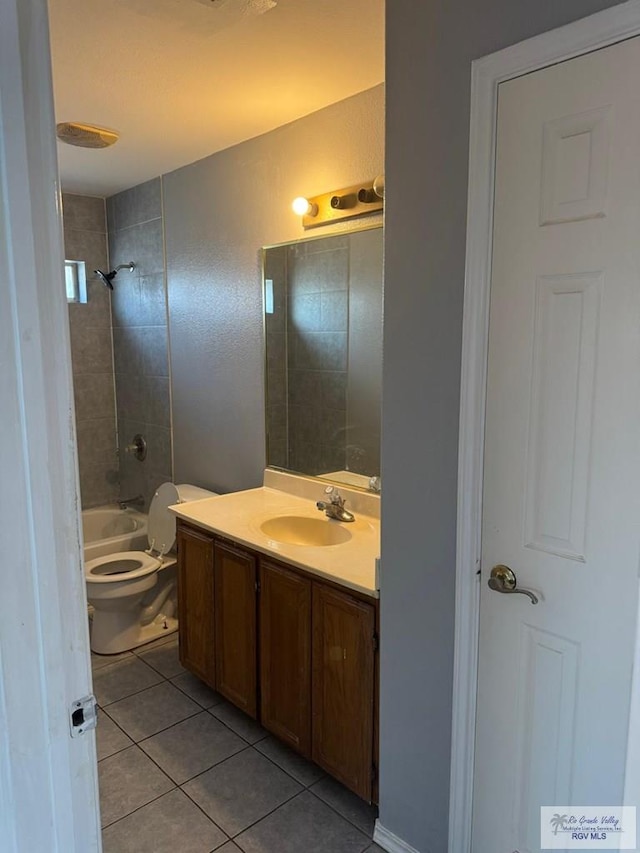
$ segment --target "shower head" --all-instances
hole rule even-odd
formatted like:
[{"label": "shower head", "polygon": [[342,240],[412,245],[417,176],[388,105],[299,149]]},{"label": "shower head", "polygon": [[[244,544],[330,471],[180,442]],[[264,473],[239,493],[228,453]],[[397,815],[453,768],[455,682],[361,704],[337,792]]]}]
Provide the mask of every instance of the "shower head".
[{"label": "shower head", "polygon": [[121,269],[128,269],[131,273],[135,268],[134,262],[130,262],[125,264],[121,264],[111,271],[107,273],[99,269],[95,269],[94,272],[109,289],[113,290],[113,286],[112,282],[113,280]]},{"label": "shower head", "polygon": [[112,280],[117,273],[116,269],[108,273],[103,272],[102,270],[97,269],[93,271],[100,279],[109,289],[113,290]]}]

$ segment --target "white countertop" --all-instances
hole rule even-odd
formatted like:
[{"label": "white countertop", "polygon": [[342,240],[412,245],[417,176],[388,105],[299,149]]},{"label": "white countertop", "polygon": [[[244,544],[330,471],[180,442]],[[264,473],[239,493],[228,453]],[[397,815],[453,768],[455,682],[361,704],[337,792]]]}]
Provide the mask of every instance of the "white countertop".
[{"label": "white countertop", "polygon": [[[170,510],[178,517],[207,530],[344,586],[377,598],[375,562],[380,552],[380,519],[357,513],[355,522],[343,523],[328,519],[317,510],[314,501],[268,487],[262,487],[171,506]],[[351,533],[351,540],[337,545],[315,546],[288,544],[270,538],[260,530],[260,525],[269,518],[292,514],[314,518],[326,518],[326,524],[339,524]]]}]

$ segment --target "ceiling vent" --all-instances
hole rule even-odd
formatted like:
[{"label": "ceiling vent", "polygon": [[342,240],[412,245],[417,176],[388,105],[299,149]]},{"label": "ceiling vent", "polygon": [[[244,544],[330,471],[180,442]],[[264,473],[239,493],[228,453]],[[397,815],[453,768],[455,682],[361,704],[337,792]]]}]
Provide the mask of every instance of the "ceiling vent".
[{"label": "ceiling vent", "polygon": [[105,148],[115,144],[120,136],[117,132],[96,126],[74,122],[62,122],[57,124],[56,129],[57,138],[64,143],[79,147],[94,149]]}]

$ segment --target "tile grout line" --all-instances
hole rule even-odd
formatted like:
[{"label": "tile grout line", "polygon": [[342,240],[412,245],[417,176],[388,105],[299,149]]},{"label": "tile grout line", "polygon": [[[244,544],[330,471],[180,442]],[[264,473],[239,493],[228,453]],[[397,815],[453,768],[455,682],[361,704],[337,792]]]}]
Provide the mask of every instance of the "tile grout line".
[{"label": "tile grout line", "polygon": [[307,790],[318,800],[323,803],[335,813],[341,817],[357,830],[373,841],[373,836],[369,836],[365,831],[352,820],[338,810],[331,804],[315,793],[310,786]]},{"label": "tile grout line", "polygon": [[[153,688],[158,686],[164,682],[168,683],[172,686],[179,690],[177,686],[172,684],[171,680],[142,660],[145,665],[151,669],[155,676],[159,676],[161,680],[153,684],[148,685],[138,690],[134,690],[133,692],[105,704],[101,704],[98,702],[99,707],[105,710],[112,705]],[[192,697],[188,697],[192,701],[197,703]],[[118,663],[123,663],[119,661]],[[107,668],[104,667],[100,669]]]},{"label": "tile grout line", "polygon": [[111,827],[127,818],[162,798],[164,796],[176,790],[179,790],[179,786],[174,785],[174,787],[153,798],[147,802],[133,809],[129,812],[114,820],[109,823],[102,825],[101,829],[102,833],[106,829]]},{"label": "tile grout line", "polygon": [[[101,827],[101,832],[108,828],[113,826],[161,799],[165,796],[176,791],[181,793],[193,804],[198,808],[207,819],[211,823],[225,836],[225,840],[213,850],[216,850],[224,844],[231,840],[228,834],[196,803],[186,794],[179,785],[175,784],[173,788],[159,795],[148,802],[141,805],[124,815],[108,824]],[[168,777],[171,782],[174,781]]]},{"label": "tile grout line", "polygon": [[[206,818],[218,828],[225,836],[230,841],[228,834],[208,815],[204,811],[199,804],[194,801],[182,788],[181,784],[177,783],[175,781],[158,763],[153,757],[149,755],[139,746],[139,742],[133,742],[130,747],[125,748],[137,747],[143,755],[151,761],[160,771],[173,785],[173,786],[170,790],[165,792],[154,798],[148,802],[136,808],[114,821],[109,824],[107,824],[101,828],[101,831],[107,828],[107,826],[111,826],[127,817],[144,808],[154,802],[160,799],[167,794],[172,792],[178,790],[204,814]],[[162,731],[167,731],[173,726],[170,726]],[[249,744],[245,749],[238,751],[240,752],[245,751],[246,748],[250,748]],[[187,784],[187,782],[192,780],[188,779],[183,784]],[[176,723],[172,725],[179,725]],[[123,749],[118,752],[124,751]],[[208,771],[204,770],[203,773]],[[228,842],[224,841],[223,844]]]},{"label": "tile grout line", "polygon": [[[125,728],[116,721],[108,712],[104,707],[98,706],[99,708],[113,723],[118,728],[130,739],[132,743],[111,754],[113,755],[117,754],[132,746],[139,746],[141,743],[169,730],[174,727],[193,718],[206,711],[206,709],[201,708],[183,719],[173,723],[158,731],[144,737],[137,741],[127,732]],[[101,761],[112,756],[110,755],[99,760]],[[135,696],[140,694],[131,694]],[[146,751],[142,750],[146,755]]]},{"label": "tile grout line", "polygon": [[[208,710],[199,706],[198,710],[193,712],[183,719],[176,722],[150,735],[145,736],[145,737],[138,741],[134,740],[126,729],[115,720],[108,711],[107,708],[114,704],[125,699],[130,698],[130,696],[140,695],[142,693],[146,690],[156,687],[163,683],[163,682],[168,683],[196,704],[199,705],[192,697],[190,697],[182,691],[177,686],[172,684],[171,680],[165,676],[159,673],[163,680],[142,690],[124,697],[123,696],[121,700],[117,700],[109,705],[105,706],[98,705],[99,708],[113,723],[115,725],[133,742],[122,749],[111,754],[115,755],[123,751],[131,746],[137,746],[145,740],[147,740],[153,737],[157,734],[167,731],[174,726],[186,721],[187,720],[199,715],[202,712]],[[102,759],[99,760],[101,761],[112,756],[111,756],[106,756]],[[148,755],[145,751],[141,749],[144,755]],[[165,771],[159,768],[164,774]]]},{"label": "tile grout line", "polygon": [[[224,721],[218,717],[213,712],[213,708],[217,707],[225,702],[229,701],[223,698],[223,701],[205,710],[219,722],[243,740],[250,746],[255,746],[255,744],[264,741],[270,734],[265,730],[265,735],[253,742],[250,742],[243,736]],[[259,725],[256,720],[252,721]]]},{"label": "tile grout line", "polygon": [[[158,216],[155,216],[148,219],[133,223],[132,224],[112,229],[112,232],[115,236],[115,233],[125,231],[156,221],[163,219],[161,215]],[[109,232],[107,229],[107,235]]]},{"label": "tile grout line", "polygon": [[[192,697],[171,681],[171,677],[168,677],[154,668],[151,664],[146,664],[163,679],[157,684],[136,692],[129,696],[135,696],[164,682],[168,683],[200,707],[199,710],[153,734],[136,741],[130,736],[128,732],[111,717],[106,709],[109,706],[99,706],[112,722],[128,737],[132,740],[132,744],[105,757],[101,761],[116,755],[133,746],[138,748],[143,755],[150,760],[173,785],[171,789],[101,828],[103,830],[114,825],[125,818],[144,808],[169,793],[178,790],[202,812],[204,816],[230,840],[234,842],[239,836],[270,816],[306,791],[312,794],[316,800],[323,804],[362,835],[367,842],[367,847],[363,848],[362,853],[366,853],[373,842],[373,837],[368,835],[363,829],[312,790],[313,786],[319,783],[322,779],[316,780],[308,785],[306,785],[277,763],[270,757],[256,748],[256,744],[261,742],[271,735],[266,731],[263,738],[251,743],[212,712],[216,705],[204,708]],[[190,795],[182,787],[215,768],[248,750],[252,749],[258,755],[264,758],[298,785],[301,789],[255,821],[234,835],[230,835],[218,825]],[[203,712],[208,713],[235,735],[245,742],[246,746],[221,761],[216,762],[206,769],[181,783],[176,783],[171,777],[140,745],[142,743],[198,715]],[[228,842],[224,841],[210,852],[212,853]],[[161,648],[169,643],[169,638],[166,642],[156,647]],[[142,658],[134,652],[135,658]],[[123,700],[117,700],[110,705]],[[177,677],[183,673],[172,676]],[[183,668],[185,673],[189,671]]]},{"label": "tile grout line", "polygon": [[[117,653],[114,655],[102,655],[96,652],[92,652],[92,655],[95,655],[99,661],[104,661],[102,666],[98,667],[96,671],[108,666],[120,663],[132,657],[140,658],[143,655],[169,644],[175,637],[175,632],[168,636],[161,644],[158,639],[151,642],[158,643],[158,645],[151,648],[144,648],[144,652],[139,652],[135,649],[124,652]],[[119,655],[125,655],[117,660],[106,660]],[[143,648],[143,646],[139,646],[138,648]]]},{"label": "tile grout line", "polygon": [[[118,729],[126,736],[128,740],[132,740],[126,732],[106,711],[102,706],[98,705],[98,720],[97,725],[99,725],[100,712],[107,717],[114,726]],[[136,742],[133,742],[107,755],[100,759],[98,759],[98,764],[113,755],[116,755],[128,748]]]},{"label": "tile grout line", "polygon": [[[265,758],[274,766],[282,772],[302,788],[302,789],[246,828],[249,829],[261,820],[273,813],[279,808],[305,791],[308,791],[319,801],[361,833],[365,838],[373,840],[373,837],[368,835],[363,829],[352,820],[318,795],[312,790],[312,786],[318,784],[321,780],[316,780],[308,785],[306,785],[292,775],[268,756],[256,748],[255,744],[248,743],[244,738],[232,729],[224,724],[222,720],[217,720],[234,734],[245,742],[246,746],[229,756],[213,764],[181,783],[176,783],[174,779],[166,772],[159,763],[141,747],[141,743],[152,738],[157,734],[168,731],[175,726],[179,725],[187,720],[197,716],[200,712],[190,716],[169,726],[162,730],[139,741],[134,741],[128,733],[123,728],[122,731],[132,740],[132,744],[112,754],[116,755],[134,746],[139,748],[142,753],[157,766],[160,771],[196,805],[205,815],[206,813],[196,801],[192,799],[188,792],[183,790],[183,786],[193,781],[216,767],[237,756],[249,749],[253,749],[257,754]],[[106,756],[103,760],[113,756]],[[206,816],[211,820],[210,815]],[[257,744],[262,741],[256,741]],[[241,832],[245,832],[244,828]]]},{"label": "tile grout line", "polygon": [[153,684],[152,684],[121,697],[106,704],[101,704],[98,700],[98,705],[105,711],[113,705],[117,704],[117,703],[141,694],[148,690],[158,686],[164,682],[159,681]]},{"label": "tile grout line", "polygon": [[[221,698],[219,702],[216,702],[212,705],[206,707],[201,705],[201,703],[180,686],[174,683],[173,679],[168,679],[169,682],[186,696],[201,706],[203,710],[208,711],[214,707],[218,704],[222,704],[223,699]],[[175,679],[180,676],[174,676]],[[184,671],[188,673],[187,669]],[[215,693],[217,691],[211,691]]]},{"label": "tile grout line", "polygon": [[233,842],[237,843],[236,839],[242,834],[272,815],[282,807],[302,794],[307,789],[300,790],[285,800],[253,822],[233,835],[228,836]]},{"label": "tile grout line", "polygon": [[246,747],[231,755],[192,777],[181,784],[177,786],[180,791],[224,834],[227,840],[213,850],[216,850],[224,844],[231,840],[231,836],[221,827],[213,819],[198,802],[194,800],[188,792],[184,790],[183,786],[193,781],[208,772],[215,767],[220,765],[226,761],[237,756],[246,751],[253,748],[251,745],[247,745]]},{"label": "tile grout line", "polygon": [[[199,715],[204,710],[199,708],[198,710],[171,724],[151,734],[148,734],[136,741],[124,728],[123,730],[132,741],[137,746],[144,741],[163,733],[166,732],[175,726],[180,724]],[[138,693],[133,695],[139,695]]]},{"label": "tile grout line", "polygon": [[94,675],[112,667],[115,669],[116,667],[134,660],[138,660],[148,666],[156,672],[155,668],[152,667],[138,655],[130,654],[129,656],[103,664],[102,666],[96,668],[92,673]]},{"label": "tile grout line", "polygon": [[[138,741],[134,740],[128,732],[111,717],[105,707],[99,706],[103,711],[109,718],[132,742],[131,744],[116,752],[111,755],[115,755],[133,746],[139,747],[142,753],[152,761],[173,783],[174,781],[169,775],[140,745],[141,743],[154,737],[157,735],[168,731],[175,726],[179,725],[184,722],[197,716],[202,713],[209,713],[209,709],[199,707],[199,710],[189,715],[183,719],[176,722],[152,734],[145,737]],[[244,742],[245,746],[237,752],[230,756],[220,761],[215,763],[208,768],[204,770],[182,783],[175,783],[176,786],[180,788],[181,786],[194,779],[211,769],[215,766],[222,763],[235,755],[237,755],[249,748],[254,748],[254,744],[250,743],[241,735],[221,720],[214,715],[210,714],[218,722],[226,728],[233,734],[237,737]],[[163,676],[165,682],[173,685],[177,690],[181,689],[172,684],[169,678]],[[198,704],[195,700],[188,696],[188,694],[183,694],[192,701]],[[130,695],[140,695],[138,694],[145,691],[138,691],[140,692]],[[149,689],[159,685],[153,685],[150,687],[144,689]],[[105,756],[105,759],[110,757],[112,756]],[[266,736],[260,740],[266,739]],[[261,754],[258,750],[255,751]],[[188,796],[186,792],[183,793]],[[260,742],[259,740],[254,743]],[[116,704],[115,702],[110,704]],[[128,697],[122,697],[125,698],[130,698]]]},{"label": "tile grout line", "polygon": [[[320,779],[315,779],[312,783],[306,784],[299,779],[292,775],[292,773],[288,771],[268,755],[260,750],[254,745],[252,745],[258,753],[271,762],[275,766],[296,782],[302,786],[304,790],[309,790],[311,786],[322,780]],[[256,743],[260,743],[267,739],[267,737],[261,741],[257,741]],[[268,737],[273,737],[272,735],[268,735]],[[303,756],[299,756],[305,760]]]},{"label": "tile grout line", "polygon": [[[310,789],[302,787],[303,789],[285,800],[276,807],[251,824],[232,836],[231,840],[244,850],[237,840],[239,836],[248,831],[255,826],[272,815],[280,809],[300,796]],[[361,828],[357,827],[350,821],[340,814],[334,809],[330,809],[335,813],[344,820],[345,820],[363,836],[367,844],[359,853],[366,853],[373,839],[364,833]],[[328,806],[328,804],[323,802],[318,796],[314,795],[316,799]]]},{"label": "tile grout line", "polygon": [[[180,783],[174,783],[182,790],[183,786],[191,782],[228,760],[237,756],[251,748],[249,744],[240,749],[234,753],[216,762],[204,770],[200,771],[193,776]],[[170,778],[173,783],[174,780],[169,775],[154,758],[143,750],[141,751],[166,775]],[[187,792],[183,791],[185,795],[189,796]]]},{"label": "tile grout line", "polygon": [[[373,840],[371,836],[367,835],[362,829],[311,791],[309,786],[305,785],[266,755],[258,750],[254,745],[249,743],[247,747],[215,764],[186,781],[179,786],[186,796],[192,799],[188,792],[183,790],[183,786],[210,771],[213,767],[217,767],[249,749],[253,749],[257,754],[265,758],[274,766],[302,788],[249,825],[230,837],[234,842],[243,833],[259,823],[302,794],[306,791],[312,793],[317,800],[325,805],[359,832],[368,842]],[[315,780],[312,785],[322,780]],[[199,805],[196,801],[192,800],[195,804]],[[363,848],[363,853],[368,849]]]},{"label": "tile grout line", "polygon": [[[233,758],[235,758],[248,750],[253,748],[252,746],[247,744],[246,746],[234,753],[220,760],[204,770],[200,771],[190,778],[179,784],[179,786],[182,790],[184,786],[192,782],[207,773],[215,767],[217,767]],[[186,790],[182,792],[191,799],[192,799],[190,795]],[[197,806],[198,804],[194,799],[193,801]]]}]

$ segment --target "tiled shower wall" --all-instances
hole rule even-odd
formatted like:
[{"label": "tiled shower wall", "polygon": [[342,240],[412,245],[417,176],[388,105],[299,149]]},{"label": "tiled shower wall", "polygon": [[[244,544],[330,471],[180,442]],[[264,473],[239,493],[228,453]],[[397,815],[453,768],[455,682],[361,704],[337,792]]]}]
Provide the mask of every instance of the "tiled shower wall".
[{"label": "tiled shower wall", "polygon": [[69,303],[69,316],[82,506],[86,508],[112,502],[117,499],[119,491],[118,462],[116,443],[116,414],[115,410],[110,298],[108,289],[93,276],[93,269],[107,269],[107,243],[104,199],[100,198],[63,194],[63,205],[65,255],[67,259],[85,261],[87,280],[87,303]]},{"label": "tiled shower wall", "polygon": [[[112,268],[134,261],[135,271],[121,270],[115,278],[112,299],[112,316],[116,396],[120,453],[120,496],[127,499],[142,494],[147,507],[158,485],[172,479],[172,457],[166,289],[163,235],[161,180],[157,178],[111,197],[107,201],[110,264]],[[138,432],[145,436],[148,448],[147,459],[142,463],[125,450]]]}]

